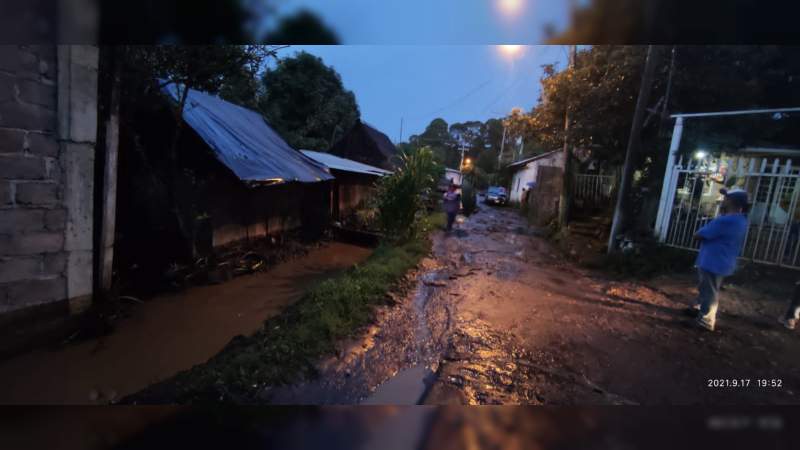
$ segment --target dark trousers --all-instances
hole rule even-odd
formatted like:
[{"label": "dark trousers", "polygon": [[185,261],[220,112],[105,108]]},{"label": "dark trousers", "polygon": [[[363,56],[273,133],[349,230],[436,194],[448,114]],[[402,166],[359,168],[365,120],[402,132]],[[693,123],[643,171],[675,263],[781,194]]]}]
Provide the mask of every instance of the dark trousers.
[{"label": "dark trousers", "polygon": [[446,226],[448,231],[452,229],[452,226],[455,220],[457,213],[453,212],[447,212],[447,224]]}]

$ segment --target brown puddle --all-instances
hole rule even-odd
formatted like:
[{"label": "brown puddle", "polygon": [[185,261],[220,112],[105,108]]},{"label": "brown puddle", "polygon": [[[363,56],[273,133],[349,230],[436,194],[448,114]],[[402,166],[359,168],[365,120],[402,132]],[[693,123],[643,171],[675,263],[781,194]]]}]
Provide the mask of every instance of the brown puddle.
[{"label": "brown puddle", "polygon": [[0,403],[28,403],[71,404],[102,403],[134,393],[150,385],[207,360],[221,350],[234,336],[253,334],[266,319],[278,314],[288,305],[299,299],[310,285],[336,271],[350,267],[363,261],[372,253],[372,249],[336,242],[312,250],[306,255],[279,265],[265,272],[234,279],[224,284],[192,288],[178,294],[165,295],[151,300],[135,309],[131,317],[119,323],[113,334],[53,351],[39,350],[0,362]]}]

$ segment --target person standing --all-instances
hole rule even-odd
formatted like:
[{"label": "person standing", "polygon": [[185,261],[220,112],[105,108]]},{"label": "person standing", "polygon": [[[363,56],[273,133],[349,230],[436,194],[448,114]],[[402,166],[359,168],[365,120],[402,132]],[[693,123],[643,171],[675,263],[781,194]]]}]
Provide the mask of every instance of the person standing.
[{"label": "person standing", "polygon": [[443,204],[444,210],[447,216],[447,223],[446,228],[448,232],[452,230],[452,226],[455,220],[456,216],[460,209],[461,195],[457,192],[457,188],[455,184],[451,182],[448,187],[447,192],[445,192],[443,199]]},{"label": "person standing", "polygon": [[779,322],[786,328],[790,330],[794,330],[800,317],[800,280],[795,285],[794,293],[789,305],[789,307],[785,314],[779,318]]},{"label": "person standing", "polygon": [[714,331],[718,306],[718,295],[723,279],[733,273],[736,267],[736,262],[744,243],[748,225],[747,213],[748,209],[748,197],[747,192],[740,189],[721,189],[720,192],[724,197],[720,210],[720,216],[713,220],[697,231],[694,238],[700,241],[700,249],[696,263],[699,279],[698,289],[699,293],[693,308],[696,312],[696,321],[699,326],[710,331]]}]

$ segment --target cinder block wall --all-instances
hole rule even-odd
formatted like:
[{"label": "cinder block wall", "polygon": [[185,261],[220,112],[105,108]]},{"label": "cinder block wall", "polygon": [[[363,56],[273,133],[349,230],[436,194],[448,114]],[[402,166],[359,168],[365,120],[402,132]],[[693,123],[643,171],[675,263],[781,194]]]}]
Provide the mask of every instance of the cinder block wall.
[{"label": "cinder block wall", "polygon": [[68,300],[72,311],[79,311],[89,304],[92,292],[92,244],[94,156],[97,120],[97,48],[89,46],[30,46],[0,45],[0,314],[23,310],[29,307]]}]

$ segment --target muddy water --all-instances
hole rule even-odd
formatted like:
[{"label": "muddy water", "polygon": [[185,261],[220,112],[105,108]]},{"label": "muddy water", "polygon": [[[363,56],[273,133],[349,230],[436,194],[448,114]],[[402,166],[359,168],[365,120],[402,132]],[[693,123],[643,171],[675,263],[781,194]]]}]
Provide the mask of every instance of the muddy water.
[{"label": "muddy water", "polygon": [[260,395],[262,402],[277,404],[339,404],[412,405],[420,402],[432,381],[444,345],[442,327],[447,321],[447,308],[441,304],[440,287],[448,275],[433,259],[425,258],[396,305],[392,307],[384,307],[377,310],[375,323],[351,340],[340,343],[337,354],[321,361],[318,365],[319,377],[290,385],[271,388]]},{"label": "muddy water", "polygon": [[280,265],[268,271],[238,278],[224,284],[192,288],[181,293],[156,298],[135,309],[131,317],[119,323],[114,333],[105,337],[65,347],[56,351],[39,350],[0,362],[0,403],[28,403],[69,404],[102,403],[139,391],[147,386],[205,361],[220,351],[234,336],[251,334],[256,331],[265,319],[279,313],[288,305],[297,300],[310,285],[336,272],[363,261],[370,255],[371,249],[340,243],[331,243],[311,251],[306,255]]}]

